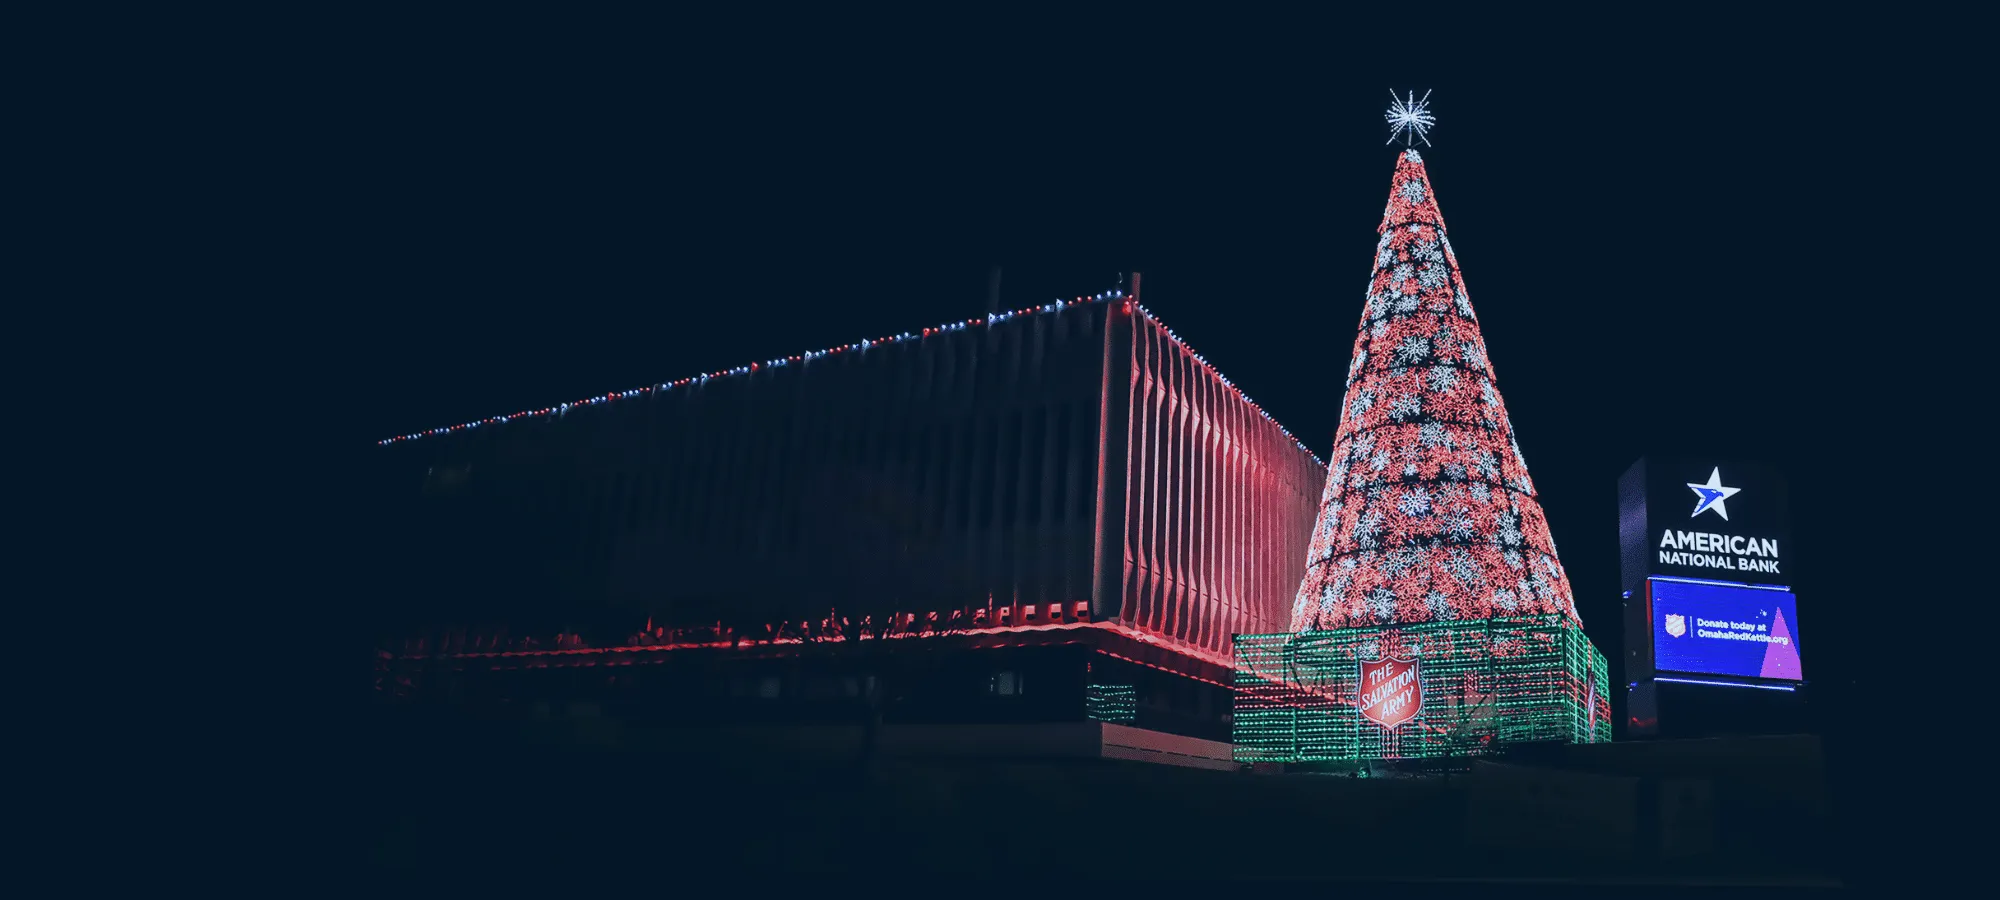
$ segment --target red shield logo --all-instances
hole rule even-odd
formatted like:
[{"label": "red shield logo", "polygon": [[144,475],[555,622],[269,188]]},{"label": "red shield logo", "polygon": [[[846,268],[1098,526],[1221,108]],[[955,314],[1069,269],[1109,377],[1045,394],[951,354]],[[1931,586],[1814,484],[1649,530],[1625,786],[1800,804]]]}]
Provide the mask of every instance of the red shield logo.
[{"label": "red shield logo", "polygon": [[1391,657],[1373,661],[1360,660],[1357,708],[1363,717],[1388,729],[1412,721],[1422,709],[1422,691],[1418,659],[1399,659]]},{"label": "red shield logo", "polygon": [[1686,632],[1686,625],[1684,616],[1680,614],[1670,614],[1665,617],[1665,630],[1672,636],[1677,637],[1684,636]]}]

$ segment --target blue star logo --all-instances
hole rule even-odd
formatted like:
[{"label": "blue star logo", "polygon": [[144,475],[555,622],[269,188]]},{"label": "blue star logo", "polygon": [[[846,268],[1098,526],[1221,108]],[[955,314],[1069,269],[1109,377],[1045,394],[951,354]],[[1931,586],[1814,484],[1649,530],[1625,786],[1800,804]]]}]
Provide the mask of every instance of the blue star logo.
[{"label": "blue star logo", "polygon": [[1727,521],[1729,517],[1725,502],[1727,498],[1739,492],[1740,488],[1723,486],[1720,482],[1719,467],[1712,470],[1708,483],[1687,483],[1688,487],[1696,493],[1700,499],[1698,505],[1691,514],[1691,518],[1711,509]]}]

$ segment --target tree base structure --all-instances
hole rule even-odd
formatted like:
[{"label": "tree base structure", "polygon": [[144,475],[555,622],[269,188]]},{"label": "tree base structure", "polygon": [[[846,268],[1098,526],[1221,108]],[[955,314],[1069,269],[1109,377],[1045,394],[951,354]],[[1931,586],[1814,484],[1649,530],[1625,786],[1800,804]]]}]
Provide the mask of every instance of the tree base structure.
[{"label": "tree base structure", "polygon": [[1289,633],[1239,635],[1235,638],[1236,692],[1232,732],[1238,762],[1298,763],[1439,758],[1478,755],[1528,743],[1598,743],[1611,741],[1608,669],[1606,659],[1571,616],[1555,614],[1371,626]]}]

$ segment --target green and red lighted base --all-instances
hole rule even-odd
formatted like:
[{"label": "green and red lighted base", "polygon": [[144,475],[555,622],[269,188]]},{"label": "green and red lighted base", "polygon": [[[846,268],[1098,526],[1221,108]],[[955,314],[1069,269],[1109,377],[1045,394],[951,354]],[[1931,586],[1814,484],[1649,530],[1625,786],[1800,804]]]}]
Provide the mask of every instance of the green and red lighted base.
[{"label": "green and red lighted base", "polygon": [[[1237,761],[1294,763],[1436,758],[1475,755],[1523,742],[1595,743],[1611,741],[1608,668],[1605,659],[1573,620],[1560,613],[1287,633],[1238,635],[1235,640],[1236,686],[1233,739]],[[1415,659],[1421,704],[1408,720],[1387,727],[1362,715],[1362,663],[1387,659]]]}]

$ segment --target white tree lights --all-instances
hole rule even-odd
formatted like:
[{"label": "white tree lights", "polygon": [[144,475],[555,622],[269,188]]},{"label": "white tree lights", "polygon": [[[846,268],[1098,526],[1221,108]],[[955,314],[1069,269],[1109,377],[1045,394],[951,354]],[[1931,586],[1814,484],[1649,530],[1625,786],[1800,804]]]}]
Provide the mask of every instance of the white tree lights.
[{"label": "white tree lights", "polygon": [[1302,631],[1548,614],[1575,620],[1573,597],[1498,390],[1427,173],[1416,150],[1405,150],[1396,167],[1352,358],[1321,510],[1292,613],[1292,631]]}]

